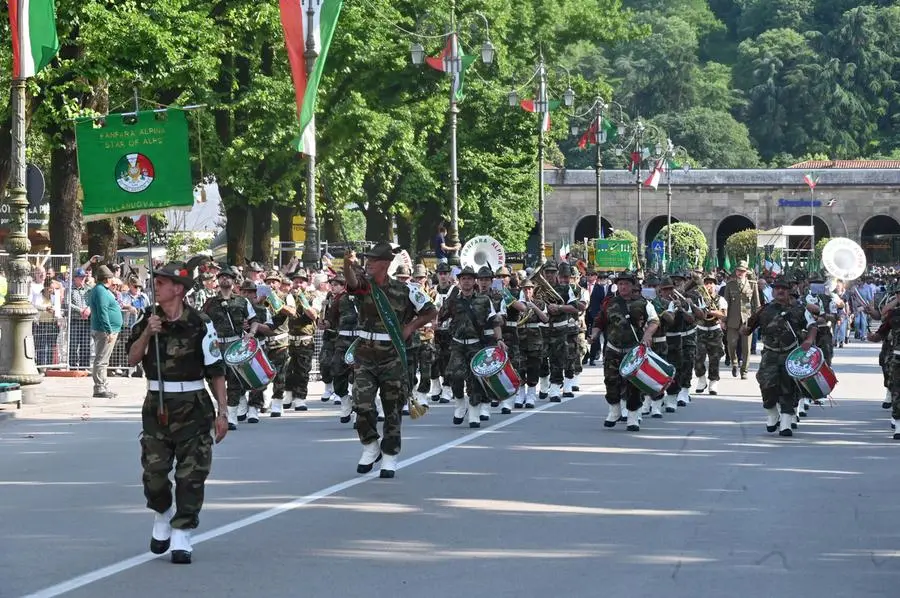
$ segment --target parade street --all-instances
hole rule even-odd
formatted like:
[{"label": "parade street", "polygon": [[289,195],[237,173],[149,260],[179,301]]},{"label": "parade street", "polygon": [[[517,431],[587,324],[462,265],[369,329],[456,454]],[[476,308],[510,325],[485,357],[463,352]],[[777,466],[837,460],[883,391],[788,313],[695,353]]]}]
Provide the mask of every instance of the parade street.
[{"label": "parade street", "polygon": [[0,596],[153,597],[167,596],[425,596],[433,598],[468,596],[611,596],[685,598],[728,596],[864,597],[896,595],[900,574],[900,539],[896,442],[891,439],[876,345],[853,344],[834,355],[838,379],[835,407],[814,407],[792,439],[766,433],[755,380],[736,380],[725,367],[720,397],[698,396],[690,406],[658,421],[645,417],[639,434],[603,428],[602,368],[586,368],[577,398],[508,416],[493,415],[489,426],[476,430],[451,424],[451,406],[434,406],[422,420],[405,420],[400,469],[392,481],[354,474],[361,447],[350,427],[339,424],[336,407],[311,400],[311,411],[241,427],[216,448],[191,566],[178,566],[147,551],[153,515],[144,508],[138,445],[141,380],[116,378],[110,383],[121,399],[92,399],[70,408],[28,407],[0,424]]}]

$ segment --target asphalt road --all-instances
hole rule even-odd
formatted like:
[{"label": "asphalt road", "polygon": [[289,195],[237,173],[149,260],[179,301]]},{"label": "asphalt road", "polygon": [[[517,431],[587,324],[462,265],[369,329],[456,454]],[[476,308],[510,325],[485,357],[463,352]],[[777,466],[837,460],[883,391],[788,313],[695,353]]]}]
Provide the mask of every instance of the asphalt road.
[{"label": "asphalt road", "polygon": [[490,427],[477,431],[451,425],[450,407],[435,407],[423,420],[406,421],[401,466],[394,481],[354,474],[360,447],[352,430],[338,423],[335,406],[316,404],[311,411],[240,428],[217,447],[191,566],[177,566],[146,552],[153,515],[143,507],[138,458],[138,403],[94,409],[90,418],[38,416],[0,423],[0,596],[146,597],[177,596],[427,596],[433,598],[468,596],[628,596],[632,597],[895,596],[900,592],[900,483],[896,474],[898,443],[889,436],[876,346],[852,345],[836,353],[836,407],[815,409],[792,439],[766,434],[755,381],[734,380],[727,371],[719,398],[702,397],[663,421],[646,419],[640,433],[605,429],[600,367],[587,369],[578,398],[509,416],[494,415]]}]

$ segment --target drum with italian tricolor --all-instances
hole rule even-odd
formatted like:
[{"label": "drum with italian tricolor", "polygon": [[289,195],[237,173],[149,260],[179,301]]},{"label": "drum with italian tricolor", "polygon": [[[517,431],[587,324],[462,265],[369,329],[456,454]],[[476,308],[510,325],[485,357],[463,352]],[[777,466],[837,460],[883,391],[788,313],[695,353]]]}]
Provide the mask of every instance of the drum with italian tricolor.
[{"label": "drum with italian tricolor", "polygon": [[516,394],[521,384],[521,380],[509,360],[505,351],[499,347],[488,347],[479,351],[470,361],[470,368],[487,392],[499,400],[504,400]]},{"label": "drum with italian tricolor", "polygon": [[274,369],[257,340],[252,337],[234,342],[224,351],[223,356],[224,361],[247,386],[252,389],[262,389],[273,380],[276,374]]},{"label": "drum with italian tricolor", "polygon": [[643,345],[639,345],[629,351],[622,360],[619,370],[622,377],[640,390],[644,394],[652,396],[657,395],[667,388],[672,381],[675,373],[675,368],[655,352]]},{"label": "drum with italian tricolor", "polygon": [[809,350],[805,350],[801,347],[794,349],[787,357],[785,367],[788,374],[797,381],[806,396],[813,399],[820,399],[828,397],[837,384],[836,376],[832,368],[826,363],[823,352],[817,346],[812,346]]}]

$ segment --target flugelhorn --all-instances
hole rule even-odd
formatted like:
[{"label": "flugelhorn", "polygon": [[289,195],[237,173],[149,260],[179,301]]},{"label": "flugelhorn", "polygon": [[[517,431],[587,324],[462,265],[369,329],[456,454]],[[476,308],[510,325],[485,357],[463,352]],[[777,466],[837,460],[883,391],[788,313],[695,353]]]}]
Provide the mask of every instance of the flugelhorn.
[{"label": "flugelhorn", "polygon": [[564,300],[559,294],[541,274],[544,265],[542,264],[535,269],[529,279],[535,283],[534,298],[542,300],[546,303],[560,305],[565,304]]}]

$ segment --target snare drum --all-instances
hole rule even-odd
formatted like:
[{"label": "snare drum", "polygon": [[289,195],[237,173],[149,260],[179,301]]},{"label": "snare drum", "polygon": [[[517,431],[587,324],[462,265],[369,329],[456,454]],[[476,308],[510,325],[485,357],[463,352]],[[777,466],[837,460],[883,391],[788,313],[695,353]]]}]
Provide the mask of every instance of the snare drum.
[{"label": "snare drum", "polygon": [[787,356],[785,367],[788,374],[795,379],[807,397],[814,399],[820,399],[828,397],[836,385],[837,381],[834,371],[826,362],[822,350],[813,345],[808,351],[804,351],[801,346],[795,349]]},{"label": "snare drum", "polygon": [[223,358],[227,366],[231,368],[240,379],[251,389],[261,389],[270,383],[274,378],[276,373],[262,348],[255,338],[239,340],[233,343],[224,351]]},{"label": "snare drum", "polygon": [[481,350],[471,359],[470,368],[488,393],[499,400],[504,400],[516,394],[521,384],[521,380],[509,360],[505,351],[499,347],[488,347]]},{"label": "snare drum", "polygon": [[675,368],[656,353],[643,345],[639,345],[627,352],[620,365],[619,372],[622,377],[640,390],[644,395],[656,396],[668,387],[673,380],[675,372]]}]

